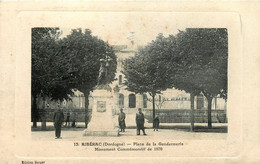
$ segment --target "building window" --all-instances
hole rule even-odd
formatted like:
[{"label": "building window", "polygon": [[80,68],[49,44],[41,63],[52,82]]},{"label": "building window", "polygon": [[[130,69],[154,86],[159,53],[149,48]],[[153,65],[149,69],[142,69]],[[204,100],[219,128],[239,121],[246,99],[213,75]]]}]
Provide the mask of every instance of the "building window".
[{"label": "building window", "polygon": [[197,96],[197,109],[202,109],[204,106],[204,101],[203,94],[202,96],[201,94]]},{"label": "building window", "polygon": [[143,94],[143,108],[147,108],[147,95],[145,94]]},{"label": "building window", "polygon": [[119,75],[119,85],[122,85],[122,75]]},{"label": "building window", "polygon": [[122,108],[124,107],[124,95],[123,94],[119,94],[119,107]]},{"label": "building window", "polygon": [[129,97],[129,108],[135,108],[136,106],[136,96],[134,94],[130,94]]}]

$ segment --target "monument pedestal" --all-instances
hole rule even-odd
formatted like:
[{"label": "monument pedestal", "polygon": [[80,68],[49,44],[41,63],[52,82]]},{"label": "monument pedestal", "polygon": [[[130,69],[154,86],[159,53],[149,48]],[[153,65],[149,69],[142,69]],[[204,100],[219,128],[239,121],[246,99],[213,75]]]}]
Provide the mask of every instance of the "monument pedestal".
[{"label": "monument pedestal", "polygon": [[118,136],[119,134],[118,128],[116,128],[116,125],[113,118],[113,113],[112,109],[113,105],[113,96],[111,91],[107,89],[100,88],[93,91],[93,94],[92,94],[94,102],[93,101],[92,117],[87,129],[84,130],[83,135],[84,136]]}]

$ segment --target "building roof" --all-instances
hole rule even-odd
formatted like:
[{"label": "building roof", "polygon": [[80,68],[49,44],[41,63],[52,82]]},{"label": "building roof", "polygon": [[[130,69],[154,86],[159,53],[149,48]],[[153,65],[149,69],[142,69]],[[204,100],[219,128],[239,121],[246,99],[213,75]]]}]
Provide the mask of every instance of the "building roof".
[{"label": "building roof", "polygon": [[137,51],[135,49],[134,46],[120,45],[112,45],[112,47],[115,52],[128,53],[133,53]]},{"label": "building roof", "polygon": [[116,52],[122,51],[122,50],[127,48],[127,45],[112,45],[113,50]]}]

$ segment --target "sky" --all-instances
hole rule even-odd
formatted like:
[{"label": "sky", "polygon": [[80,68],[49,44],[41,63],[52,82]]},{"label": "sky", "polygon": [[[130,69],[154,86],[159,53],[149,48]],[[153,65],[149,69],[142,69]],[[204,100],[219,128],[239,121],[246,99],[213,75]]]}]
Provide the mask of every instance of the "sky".
[{"label": "sky", "polygon": [[[180,22],[179,18],[178,14],[176,14],[165,12],[160,13],[152,12],[145,12],[141,13],[135,12],[111,12],[109,13],[100,12],[96,13],[87,13],[79,20],[83,20],[77,24],[75,20],[71,22],[69,27],[61,26],[60,28],[63,32],[63,37],[70,33],[71,29],[80,28],[84,29],[86,28],[91,30],[93,35],[98,37],[103,40],[108,42],[111,45],[129,45],[130,41],[129,37],[132,37],[137,45],[143,46],[155,39],[158,34],[163,33],[165,37],[171,34],[176,34],[178,30],[183,30],[186,28]],[[66,20],[70,20],[69,18]]]}]

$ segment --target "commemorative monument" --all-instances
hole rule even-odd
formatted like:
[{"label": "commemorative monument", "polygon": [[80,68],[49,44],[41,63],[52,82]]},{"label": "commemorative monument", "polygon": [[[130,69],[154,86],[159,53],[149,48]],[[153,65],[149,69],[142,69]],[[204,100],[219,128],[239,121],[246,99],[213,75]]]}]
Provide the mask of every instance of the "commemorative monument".
[{"label": "commemorative monument", "polygon": [[99,72],[98,83],[92,94],[93,100],[92,118],[87,129],[84,130],[83,136],[118,136],[119,134],[118,128],[116,128],[116,125],[113,118],[113,99],[112,88],[108,85],[107,80],[107,67],[108,67],[111,60],[107,55],[105,59],[100,59],[101,64]]}]

